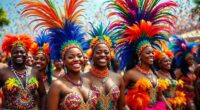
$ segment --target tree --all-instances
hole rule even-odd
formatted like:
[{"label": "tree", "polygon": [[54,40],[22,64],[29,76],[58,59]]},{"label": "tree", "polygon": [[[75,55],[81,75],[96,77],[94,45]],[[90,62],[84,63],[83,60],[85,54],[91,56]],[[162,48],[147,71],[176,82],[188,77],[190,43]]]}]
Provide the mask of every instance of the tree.
[{"label": "tree", "polygon": [[193,16],[198,16],[200,22],[200,0],[193,0],[193,2],[197,5],[193,8],[192,9]]},{"label": "tree", "polygon": [[10,21],[7,16],[6,10],[5,12],[2,7],[1,9],[0,7],[0,27],[3,27],[5,25],[9,25]]}]

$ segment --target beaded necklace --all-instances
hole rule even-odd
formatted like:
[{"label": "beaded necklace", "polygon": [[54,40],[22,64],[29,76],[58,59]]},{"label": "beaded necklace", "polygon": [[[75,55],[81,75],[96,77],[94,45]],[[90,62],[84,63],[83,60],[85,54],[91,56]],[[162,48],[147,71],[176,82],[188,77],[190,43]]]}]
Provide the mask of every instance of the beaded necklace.
[{"label": "beaded necklace", "polygon": [[147,70],[142,69],[139,65],[136,65],[136,69],[142,73],[146,75],[148,75],[152,73],[151,69]]},{"label": "beaded necklace", "polygon": [[82,77],[80,77],[80,82],[78,83],[74,81],[67,75],[65,75],[64,78],[68,81],[75,86],[77,86],[81,87],[83,83]]},{"label": "beaded necklace", "polygon": [[161,74],[166,77],[170,79],[171,80],[172,79],[169,72],[164,72],[161,70],[160,69]]},{"label": "beaded necklace", "polygon": [[[16,71],[13,67],[13,65],[11,65],[11,71],[12,71],[19,82],[24,92],[26,90],[27,84],[27,69],[26,67],[25,76],[25,87],[22,81],[19,77]],[[21,75],[20,77],[22,78]]]},{"label": "beaded necklace", "polygon": [[105,78],[109,75],[109,71],[108,68],[104,70],[99,70],[94,67],[92,67],[90,71],[91,74],[99,78]]},{"label": "beaded necklace", "polygon": [[[90,73],[94,76],[98,78],[101,78],[102,80],[101,81],[102,84],[104,84],[108,80],[109,77],[108,77],[109,76],[109,70],[108,69],[101,71],[97,69],[94,67],[91,68]],[[102,78],[103,78],[103,79]]]},{"label": "beaded necklace", "polygon": [[153,77],[153,75],[151,69],[147,70],[142,69],[139,65],[136,65],[136,69],[143,74],[149,79],[150,79],[150,82]]}]

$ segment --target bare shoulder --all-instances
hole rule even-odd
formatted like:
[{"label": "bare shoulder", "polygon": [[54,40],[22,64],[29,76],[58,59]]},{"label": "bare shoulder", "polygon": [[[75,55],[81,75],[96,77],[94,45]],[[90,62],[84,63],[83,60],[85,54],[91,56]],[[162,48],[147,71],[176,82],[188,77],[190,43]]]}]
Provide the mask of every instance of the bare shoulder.
[{"label": "bare shoulder", "polygon": [[140,72],[137,72],[139,71],[135,68],[131,68],[133,69],[128,70],[126,74],[125,72],[124,79],[125,80],[129,81],[127,82],[131,81],[135,82],[136,81],[142,77]]},{"label": "bare shoulder", "polygon": [[62,88],[63,88],[64,85],[62,80],[60,78],[58,79],[53,81],[51,85],[51,87],[54,91],[54,89],[59,90]]},{"label": "bare shoulder", "polygon": [[9,66],[8,65],[4,63],[0,63],[0,71],[8,69]]},{"label": "bare shoulder", "polygon": [[0,75],[7,74],[10,70],[9,66],[7,64],[1,63],[0,64]]},{"label": "bare shoulder", "polygon": [[182,73],[180,69],[176,69],[174,72],[175,74],[177,79],[179,79],[181,77]]},{"label": "bare shoulder", "polygon": [[125,73],[125,76],[129,76],[128,77],[136,75],[138,72],[135,68],[133,68],[129,70]]},{"label": "bare shoulder", "polygon": [[33,68],[29,68],[31,71],[32,76],[34,76],[38,78],[39,71],[38,70]]}]

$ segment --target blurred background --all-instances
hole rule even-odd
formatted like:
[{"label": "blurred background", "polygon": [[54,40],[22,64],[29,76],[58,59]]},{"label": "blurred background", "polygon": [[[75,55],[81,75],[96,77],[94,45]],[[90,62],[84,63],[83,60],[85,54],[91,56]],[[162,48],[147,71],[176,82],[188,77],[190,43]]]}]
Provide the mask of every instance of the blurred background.
[{"label": "blurred background", "polygon": [[[15,34],[22,33],[31,34],[33,37],[38,36],[36,35],[40,33],[40,30],[33,31],[33,28],[34,24],[29,24],[30,20],[35,18],[26,18],[21,16],[20,13],[22,6],[15,6],[21,1],[19,0],[0,0],[0,43],[5,33],[10,33]],[[174,0],[180,5],[174,11],[174,12],[177,16],[176,24],[176,28],[173,33],[192,41],[200,37],[200,28],[199,24],[200,18],[199,19],[200,13],[200,0]],[[107,18],[107,14],[113,10],[106,10],[106,6],[105,1],[107,0],[87,0],[83,7],[85,10],[84,15],[85,16],[80,19],[82,21],[85,31],[87,32],[90,28],[89,22],[94,23],[92,24],[98,25],[101,21],[105,25],[112,22],[113,20],[118,18]],[[63,8],[62,7],[64,0],[51,0],[55,2],[54,3],[58,4],[57,7]],[[164,1],[166,0],[160,0],[162,1],[160,2]]]}]

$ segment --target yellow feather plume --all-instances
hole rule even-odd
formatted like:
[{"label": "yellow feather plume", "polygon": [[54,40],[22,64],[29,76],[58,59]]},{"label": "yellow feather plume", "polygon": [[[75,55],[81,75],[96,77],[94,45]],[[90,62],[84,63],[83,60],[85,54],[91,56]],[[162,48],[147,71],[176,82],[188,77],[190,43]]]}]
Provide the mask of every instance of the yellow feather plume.
[{"label": "yellow feather plume", "polygon": [[12,91],[13,87],[16,86],[14,87],[19,87],[19,81],[15,78],[10,78],[4,83],[7,85],[7,89],[10,91]]}]

